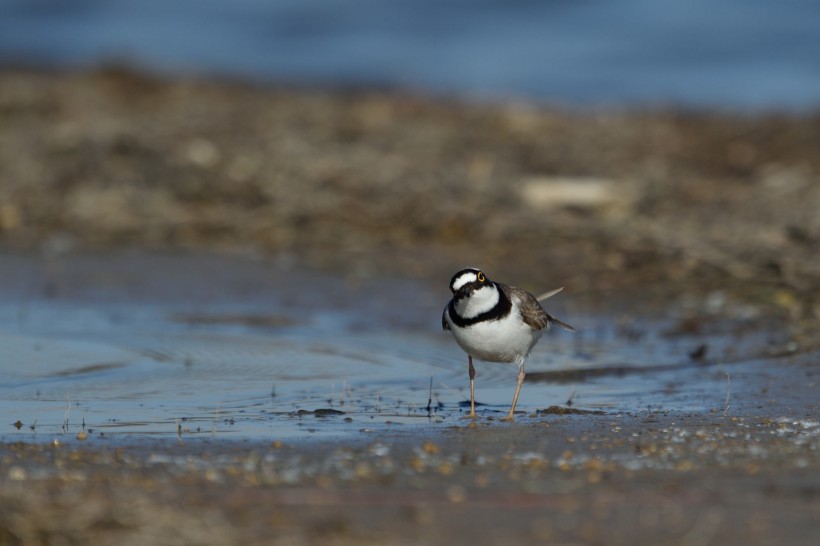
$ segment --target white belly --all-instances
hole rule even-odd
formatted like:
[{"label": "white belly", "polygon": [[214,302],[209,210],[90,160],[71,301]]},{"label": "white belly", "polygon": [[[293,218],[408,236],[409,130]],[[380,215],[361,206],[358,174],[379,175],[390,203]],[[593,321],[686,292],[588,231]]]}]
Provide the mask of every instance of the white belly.
[{"label": "white belly", "polygon": [[451,329],[458,344],[466,353],[478,359],[493,362],[516,362],[524,359],[541,336],[541,331],[533,329],[518,319],[518,309],[514,307],[508,317],[499,321],[485,322],[461,328],[451,323]]}]

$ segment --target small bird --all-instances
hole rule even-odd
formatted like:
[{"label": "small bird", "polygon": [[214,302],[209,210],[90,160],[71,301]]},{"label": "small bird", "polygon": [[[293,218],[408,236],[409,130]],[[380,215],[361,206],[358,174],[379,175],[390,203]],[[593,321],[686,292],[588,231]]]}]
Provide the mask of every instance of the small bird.
[{"label": "small bird", "polygon": [[569,331],[576,331],[573,327],[547,313],[539,302],[559,293],[563,287],[544,294],[537,298],[525,290],[492,281],[480,269],[466,268],[456,273],[449,282],[453,297],[444,309],[442,320],[442,329],[451,331],[457,343],[468,354],[471,406],[469,418],[476,418],[474,385],[475,373],[473,358],[490,362],[513,363],[518,365],[517,385],[509,413],[505,420],[512,420],[522,384],[525,377],[524,364],[526,358],[545,330],[554,323]]}]

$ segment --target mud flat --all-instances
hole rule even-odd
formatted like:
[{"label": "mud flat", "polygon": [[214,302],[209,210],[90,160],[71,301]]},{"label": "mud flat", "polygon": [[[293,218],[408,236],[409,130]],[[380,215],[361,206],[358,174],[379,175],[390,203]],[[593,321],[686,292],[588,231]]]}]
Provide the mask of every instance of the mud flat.
[{"label": "mud flat", "polygon": [[[820,256],[820,124],[816,115],[741,115],[701,112],[572,112],[533,104],[476,104],[387,93],[312,91],[193,81],[161,81],[113,69],[68,75],[21,70],[0,72],[0,427],[0,543],[311,544],[532,543],[613,544],[811,544],[820,518],[818,377]],[[478,367],[479,421],[462,421],[466,376],[462,354],[438,329],[449,274],[469,262],[534,291],[567,286],[552,309],[579,328],[579,335],[551,334],[534,350],[516,424],[499,423],[515,382],[507,367]]]}]

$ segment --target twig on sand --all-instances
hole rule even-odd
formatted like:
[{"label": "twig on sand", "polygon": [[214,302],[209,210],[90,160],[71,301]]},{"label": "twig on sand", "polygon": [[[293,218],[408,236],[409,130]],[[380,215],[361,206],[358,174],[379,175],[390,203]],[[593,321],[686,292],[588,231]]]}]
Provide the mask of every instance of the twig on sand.
[{"label": "twig on sand", "polygon": [[428,403],[426,408],[428,415],[428,417],[430,417],[432,413],[432,392],[433,376],[430,377],[429,388]]},{"label": "twig on sand", "polygon": [[729,406],[730,408],[731,386],[731,378],[729,372],[724,372],[726,376],[727,383],[726,390],[726,396],[724,404],[724,418],[728,414]]},{"label": "twig on sand", "polygon": [[70,413],[71,404],[70,399],[70,395],[68,395],[67,398],[67,404],[64,416],[64,420],[63,422],[62,429],[64,433],[67,433]]}]

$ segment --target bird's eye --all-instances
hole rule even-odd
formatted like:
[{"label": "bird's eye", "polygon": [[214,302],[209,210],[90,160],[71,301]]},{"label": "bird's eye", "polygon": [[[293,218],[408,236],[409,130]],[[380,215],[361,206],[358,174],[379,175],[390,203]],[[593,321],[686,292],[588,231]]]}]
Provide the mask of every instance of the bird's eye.
[{"label": "bird's eye", "polygon": [[482,273],[484,272],[478,272],[477,275],[477,279],[478,281],[483,283],[485,280],[485,275]]}]

